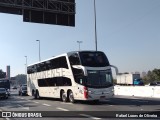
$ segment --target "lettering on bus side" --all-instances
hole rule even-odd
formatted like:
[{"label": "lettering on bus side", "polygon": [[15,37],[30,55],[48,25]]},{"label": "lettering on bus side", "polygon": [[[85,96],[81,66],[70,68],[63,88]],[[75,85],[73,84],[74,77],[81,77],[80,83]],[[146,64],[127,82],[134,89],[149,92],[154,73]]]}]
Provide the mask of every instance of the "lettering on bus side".
[{"label": "lettering on bus side", "polygon": [[53,70],[51,70],[51,77],[55,77],[55,71]]},{"label": "lettering on bus side", "polygon": [[47,70],[49,71],[38,72],[31,74],[29,74],[29,78],[33,80],[44,78],[56,77],[61,76],[65,76],[65,71],[62,67],[61,69]]}]

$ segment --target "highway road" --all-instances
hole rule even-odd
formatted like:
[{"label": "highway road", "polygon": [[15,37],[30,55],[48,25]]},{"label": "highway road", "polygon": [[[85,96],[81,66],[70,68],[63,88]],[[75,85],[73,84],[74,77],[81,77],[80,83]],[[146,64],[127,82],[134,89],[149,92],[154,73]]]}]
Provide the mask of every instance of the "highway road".
[{"label": "highway road", "polygon": [[[138,116],[131,116],[138,112],[139,113],[147,113],[145,117],[143,115],[143,119],[147,118],[152,119],[152,118],[156,118],[156,114],[158,117],[158,113],[151,113],[154,111],[160,111],[160,99],[143,98],[135,97],[115,96],[113,98],[106,100],[104,100],[97,104],[95,104],[87,102],[77,101],[77,102],[73,104],[68,102],[68,103],[61,102],[59,99],[55,99],[43,98],[39,100],[34,99],[32,96],[18,96],[18,92],[16,91],[12,91],[10,97],[6,100],[1,99],[0,102],[0,110],[3,111],[14,111],[23,114],[21,113],[29,112],[33,113],[33,112],[37,113],[37,117],[39,115],[43,117],[41,118],[36,118],[37,119],[38,120],[42,119],[43,120],[45,115],[46,116],[51,116],[54,118],[48,118],[50,117],[45,118],[45,119],[49,120],[51,119],[60,120],[64,120],[64,118],[68,120],[83,120],[81,119],[90,120],[96,120],[111,119],[108,117],[114,117],[118,116],[118,119],[121,118],[125,117],[126,113],[130,113],[129,114],[129,116],[127,115],[128,118],[137,117]],[[13,120],[22,119],[24,118],[7,118],[7,120]],[[33,118],[25,118],[25,119],[29,120],[36,119],[34,118]],[[44,112],[44,111],[48,111],[49,112]]]}]

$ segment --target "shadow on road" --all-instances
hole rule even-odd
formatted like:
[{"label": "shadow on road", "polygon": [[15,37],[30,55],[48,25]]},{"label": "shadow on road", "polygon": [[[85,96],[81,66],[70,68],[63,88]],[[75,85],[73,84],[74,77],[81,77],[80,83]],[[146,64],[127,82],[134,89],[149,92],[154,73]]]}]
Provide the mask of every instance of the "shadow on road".
[{"label": "shadow on road", "polygon": [[124,97],[119,97],[121,98],[117,97],[112,98],[109,100],[110,104],[115,105],[128,105],[126,106],[131,105],[137,106],[146,105],[152,105],[150,106],[155,105],[160,105],[160,99],[158,99],[152,98],[154,99],[150,98],[146,98],[134,97],[128,97],[128,99],[125,95]]}]

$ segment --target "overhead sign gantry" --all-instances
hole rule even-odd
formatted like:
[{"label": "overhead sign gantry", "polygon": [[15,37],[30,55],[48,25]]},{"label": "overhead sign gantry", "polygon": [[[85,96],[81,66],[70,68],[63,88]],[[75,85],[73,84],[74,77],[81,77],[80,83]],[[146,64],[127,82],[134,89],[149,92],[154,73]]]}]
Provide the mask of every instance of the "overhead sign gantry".
[{"label": "overhead sign gantry", "polygon": [[51,24],[69,26],[75,26],[75,0],[0,0],[0,12],[5,13],[21,15],[23,15],[23,21],[26,22],[42,23],[47,24]]}]

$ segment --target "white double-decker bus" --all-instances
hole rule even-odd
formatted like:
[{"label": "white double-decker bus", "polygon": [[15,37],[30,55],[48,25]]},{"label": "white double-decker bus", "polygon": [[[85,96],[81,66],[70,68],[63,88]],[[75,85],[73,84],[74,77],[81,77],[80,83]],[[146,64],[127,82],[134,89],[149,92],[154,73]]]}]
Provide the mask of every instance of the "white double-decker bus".
[{"label": "white double-decker bus", "polygon": [[76,51],[74,52],[69,52],[37,63],[28,66],[27,69],[27,85],[28,95],[34,96],[37,99],[41,97],[60,98],[63,102],[69,101],[73,103],[76,100],[98,101],[101,99],[106,99],[112,97],[114,93],[113,88],[113,81],[111,67],[108,60],[106,56],[103,52],[99,51]]}]

